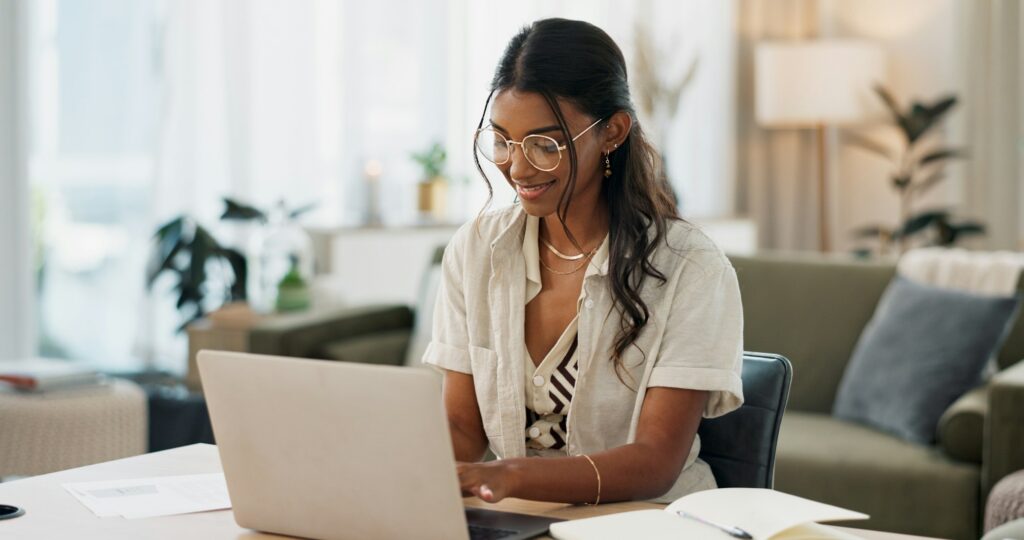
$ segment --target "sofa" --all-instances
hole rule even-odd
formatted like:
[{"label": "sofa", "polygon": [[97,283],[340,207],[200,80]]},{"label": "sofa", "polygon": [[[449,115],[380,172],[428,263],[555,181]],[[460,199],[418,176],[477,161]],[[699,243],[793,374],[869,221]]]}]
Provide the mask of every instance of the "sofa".
[{"label": "sofa", "polygon": [[731,257],[739,280],[745,312],[745,349],[776,352],[790,359],[795,369],[788,408],[783,420],[777,453],[775,489],[867,513],[872,519],[847,525],[918,535],[966,540],[979,537],[986,493],[1001,477],[1024,467],[1024,363],[1017,362],[1024,357],[1024,317],[1018,317],[997,358],[1000,371],[985,384],[960,397],[941,417],[935,446],[915,445],[874,429],[834,419],[830,413],[846,366],[862,330],[873,314],[878,301],[895,272],[895,264],[862,262],[814,255],[771,254],[752,257]]},{"label": "sofa", "polygon": [[[788,409],[784,416],[777,451],[775,489],[867,513],[872,519],[847,525],[941,538],[970,539],[979,538],[985,497],[995,483],[1010,472],[1024,468],[1024,363],[1016,364],[1024,355],[1024,318],[1018,318],[997,359],[1001,370],[986,384],[961,397],[941,418],[935,446],[915,445],[871,428],[838,420],[830,416],[837,389],[858,338],[895,271],[894,263],[858,262],[845,257],[824,257],[819,255],[763,254],[748,257],[732,256],[743,298],[746,350],[781,354],[792,361],[794,372]],[[253,352],[402,365],[415,356],[416,343],[428,338],[436,275],[428,271],[418,306],[372,306],[306,319],[288,319],[285,323],[252,330],[249,347]],[[431,268],[441,260],[439,250]]]}]

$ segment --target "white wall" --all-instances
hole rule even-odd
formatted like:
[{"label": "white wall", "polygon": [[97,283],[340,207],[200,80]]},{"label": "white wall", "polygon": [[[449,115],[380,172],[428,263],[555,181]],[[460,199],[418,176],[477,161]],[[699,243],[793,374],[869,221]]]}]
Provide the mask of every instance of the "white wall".
[{"label": "white wall", "polygon": [[22,138],[19,126],[24,126],[22,92],[19,82],[24,81],[18,56],[23,47],[19,28],[23,28],[24,6],[21,0],[0,0],[0,360],[27,356],[34,347],[34,317],[32,307],[31,251],[29,227],[29,201],[21,142]]},{"label": "white wall", "polygon": [[[824,17],[828,19],[824,27],[826,37],[870,39],[880,44],[888,56],[888,86],[903,106],[911,100],[930,102],[941,96],[953,93],[961,97],[961,103],[944,119],[943,130],[946,145],[966,146],[964,123],[963,97],[965,88],[959,49],[962,45],[959,34],[957,0],[826,0]],[[899,198],[889,179],[890,166],[881,159],[854,147],[835,144],[833,158],[836,165],[833,169],[834,244],[840,251],[852,247],[850,232],[860,226],[880,223],[897,224],[899,214]],[[948,178],[920,200],[914,209],[955,206],[963,210],[964,167],[955,163],[947,167]],[[864,135],[896,145],[899,140],[895,129],[879,126],[858,130]]]}]

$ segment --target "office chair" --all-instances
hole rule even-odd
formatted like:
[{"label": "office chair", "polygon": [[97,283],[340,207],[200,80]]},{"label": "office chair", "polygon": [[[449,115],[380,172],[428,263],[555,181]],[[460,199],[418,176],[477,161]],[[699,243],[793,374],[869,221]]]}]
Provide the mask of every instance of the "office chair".
[{"label": "office chair", "polygon": [[776,447],[782,417],[787,403],[792,376],[792,367],[788,359],[780,355],[746,352],[743,356],[742,381],[745,402],[739,409],[714,419],[703,419],[698,429],[701,445],[699,457],[710,465],[719,487],[772,488]]}]

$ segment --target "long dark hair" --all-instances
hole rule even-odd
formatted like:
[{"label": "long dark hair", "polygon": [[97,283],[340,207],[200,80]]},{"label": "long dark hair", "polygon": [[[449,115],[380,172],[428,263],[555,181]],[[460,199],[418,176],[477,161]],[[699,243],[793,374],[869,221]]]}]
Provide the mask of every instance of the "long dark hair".
[{"label": "long dark hair", "polygon": [[[621,146],[610,155],[612,175],[603,181],[602,192],[609,206],[609,272],[615,305],[621,316],[621,328],[614,342],[612,361],[621,379],[623,354],[636,340],[649,319],[649,309],[639,294],[645,275],[665,283],[666,276],[651,264],[650,257],[666,235],[668,219],[680,219],[674,197],[661,171],[661,160],[641,130],[630,96],[624,57],[620,49],[603,30],[586,22],[552,18],[537,21],[522,30],[511,39],[497,67],[478,127],[482,127],[488,106],[495,93],[506,90],[537,93],[545,98],[556,118],[567,145],[570,168],[568,183],[559,202],[557,214],[570,241],[580,247],[565,223],[575,186],[578,167],[577,152],[557,98],[562,98],[595,119],[606,119],[620,111],[628,113],[633,121],[631,131]],[[474,160],[493,197],[493,189],[474,150]]]}]

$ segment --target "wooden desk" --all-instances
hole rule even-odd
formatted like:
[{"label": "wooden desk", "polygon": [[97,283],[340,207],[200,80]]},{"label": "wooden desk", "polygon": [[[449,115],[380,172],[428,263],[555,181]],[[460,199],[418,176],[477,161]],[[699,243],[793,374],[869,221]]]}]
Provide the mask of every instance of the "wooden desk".
[{"label": "wooden desk", "polygon": [[[285,537],[246,530],[238,526],[229,510],[137,520],[125,520],[121,518],[98,518],[61,487],[62,483],[220,472],[221,466],[215,446],[199,444],[190,446],[103,463],[30,478],[0,485],[0,504],[11,504],[25,508],[27,514],[16,519],[0,521],[0,538],[9,539],[69,538],[82,539],[123,539],[178,540],[183,538],[208,539],[268,539]],[[600,505],[596,507],[576,506],[511,499],[492,506],[475,499],[466,499],[467,505],[574,519],[604,514],[660,506],[641,502]],[[917,537],[851,529],[843,529],[867,539],[878,540],[909,540]]]}]

